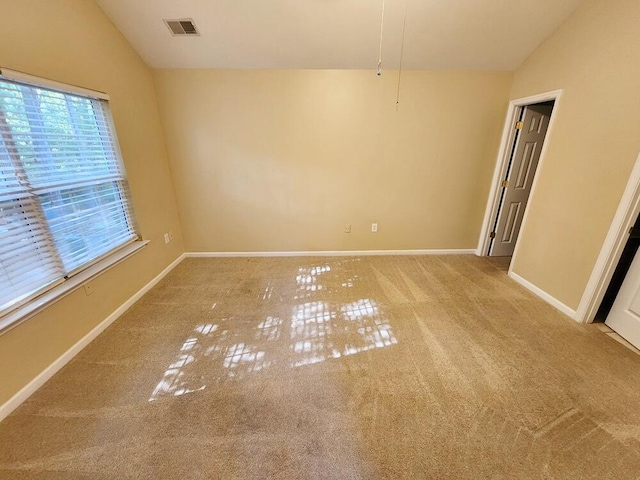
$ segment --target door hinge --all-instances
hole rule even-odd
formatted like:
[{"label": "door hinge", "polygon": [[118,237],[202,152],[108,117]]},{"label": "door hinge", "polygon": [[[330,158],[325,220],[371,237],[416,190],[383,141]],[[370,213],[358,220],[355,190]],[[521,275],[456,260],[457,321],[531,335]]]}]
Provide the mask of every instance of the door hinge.
[{"label": "door hinge", "polygon": [[491,232],[490,234],[490,238],[495,238],[496,234],[496,232]]},{"label": "door hinge", "polygon": [[509,183],[509,182],[510,181],[506,180],[502,182],[501,186],[504,187],[508,187]]},{"label": "door hinge", "polygon": [[518,121],[516,124],[515,129],[517,130],[521,130],[523,127],[523,123],[522,121]]}]

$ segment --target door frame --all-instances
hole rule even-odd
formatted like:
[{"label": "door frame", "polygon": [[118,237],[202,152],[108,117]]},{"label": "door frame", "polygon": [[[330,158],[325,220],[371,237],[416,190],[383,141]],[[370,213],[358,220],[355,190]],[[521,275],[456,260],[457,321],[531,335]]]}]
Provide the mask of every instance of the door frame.
[{"label": "door frame", "polygon": [[[555,103],[547,131],[529,196],[531,198],[535,191],[539,176],[537,172],[541,169],[548,147],[563,90],[561,89],[512,100],[509,103],[506,117],[490,190],[476,252],[477,256],[488,256],[488,250],[490,242],[490,234],[492,226],[498,213],[502,180],[507,170],[511,155],[511,149],[515,136],[514,126],[520,109],[528,105],[554,100]],[[520,243],[520,234],[516,241],[509,272],[511,274],[513,262],[518,252]],[[528,216],[529,208],[528,204],[524,212],[520,230],[524,228]]]},{"label": "door frame", "polygon": [[595,264],[576,311],[575,320],[582,323],[592,323],[608,287],[625,245],[631,228],[640,212],[640,153],[636,160],[606,237],[597,260]]}]

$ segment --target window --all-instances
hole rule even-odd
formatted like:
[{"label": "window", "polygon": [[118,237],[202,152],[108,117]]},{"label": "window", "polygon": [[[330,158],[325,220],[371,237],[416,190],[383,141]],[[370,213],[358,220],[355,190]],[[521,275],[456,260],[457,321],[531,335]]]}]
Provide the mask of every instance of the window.
[{"label": "window", "polygon": [[23,79],[20,74],[2,69],[0,77],[0,316],[6,314],[46,291],[64,282],[73,275],[137,238],[125,176],[106,96],[73,87],[68,91],[51,82],[39,85]]}]

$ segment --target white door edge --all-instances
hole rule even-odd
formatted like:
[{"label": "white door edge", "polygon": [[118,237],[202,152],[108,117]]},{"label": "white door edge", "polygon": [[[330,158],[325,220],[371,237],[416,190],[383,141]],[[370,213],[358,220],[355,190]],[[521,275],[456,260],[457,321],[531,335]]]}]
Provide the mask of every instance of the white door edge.
[{"label": "white door edge", "polygon": [[[537,168],[540,172],[550,141],[563,89],[560,89],[512,100],[509,103],[501,140],[484,216],[476,252],[477,256],[487,256],[490,239],[491,224],[497,213],[499,198],[500,185],[508,164],[510,153],[509,147],[513,140],[514,131],[513,127],[519,109],[525,106],[546,101],[555,101],[553,113],[550,121]],[[533,198],[539,175],[535,175],[529,198]],[[526,223],[529,208],[526,208],[521,227],[522,232]],[[511,266],[518,251],[519,241],[517,239],[512,259]]]},{"label": "white door edge", "polygon": [[605,324],[636,348],[640,348],[640,256],[637,251],[633,260],[607,317]]},{"label": "white door edge", "polygon": [[576,320],[582,323],[592,323],[609,284],[626,243],[629,231],[640,211],[640,153],[637,158],[603,245],[582,296],[576,312]]}]

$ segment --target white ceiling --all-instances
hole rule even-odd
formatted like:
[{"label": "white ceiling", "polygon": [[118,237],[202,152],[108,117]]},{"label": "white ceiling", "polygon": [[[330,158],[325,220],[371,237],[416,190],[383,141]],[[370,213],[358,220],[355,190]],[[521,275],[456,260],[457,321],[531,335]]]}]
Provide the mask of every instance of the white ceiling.
[{"label": "white ceiling", "polygon": [[[381,0],[95,0],[102,8],[148,64],[156,68],[289,68],[376,69],[379,43]],[[408,0],[403,68],[419,69],[484,69],[511,70],[517,68],[537,46],[563,22],[583,0]],[[384,25],[383,68],[397,68],[400,54],[404,0],[386,0]],[[202,34],[198,37],[173,37],[163,22],[163,18],[192,18]]]}]

